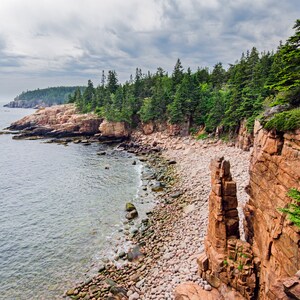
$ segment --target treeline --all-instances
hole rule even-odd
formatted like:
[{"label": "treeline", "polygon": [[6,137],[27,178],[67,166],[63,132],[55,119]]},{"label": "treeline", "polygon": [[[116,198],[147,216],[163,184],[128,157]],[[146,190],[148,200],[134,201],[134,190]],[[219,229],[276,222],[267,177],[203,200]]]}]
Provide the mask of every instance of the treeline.
[{"label": "treeline", "polygon": [[192,72],[190,68],[184,69],[179,58],[177,61],[171,75],[160,68],[153,74],[149,72],[145,73],[137,67],[135,77],[131,75],[129,80],[122,84],[118,82],[117,72],[110,70],[106,76],[103,70],[101,82],[96,88],[89,79],[87,88],[83,92],[78,88],[73,95],[69,96],[69,102],[74,102],[82,112],[93,111],[111,121],[125,121],[133,126],[137,125],[140,121],[145,122],[155,121],[160,122],[167,121],[174,124],[185,124],[191,130],[204,125],[206,132],[213,132],[221,125],[223,132],[232,133],[237,131],[241,120],[246,119],[249,130],[253,129],[254,119],[263,111],[264,105],[271,105],[286,104],[286,108],[298,107],[300,102],[300,79],[299,75],[300,55],[299,45],[300,37],[300,20],[297,20],[294,28],[296,32],[284,45],[280,44],[276,53],[265,52],[259,53],[255,47],[243,54],[240,59],[233,64],[226,70],[220,62],[216,64],[211,72],[206,68],[198,68],[197,72]]},{"label": "treeline", "polygon": [[40,89],[23,92],[14,99],[16,101],[21,100],[30,101],[34,100],[34,101],[38,100],[43,102],[49,106],[55,104],[61,104],[67,102],[69,98],[68,99],[69,95],[74,94],[74,92],[78,89],[79,89],[84,92],[85,87],[72,86],[70,87],[65,86],[62,86],[58,87],[51,87],[43,89]]}]

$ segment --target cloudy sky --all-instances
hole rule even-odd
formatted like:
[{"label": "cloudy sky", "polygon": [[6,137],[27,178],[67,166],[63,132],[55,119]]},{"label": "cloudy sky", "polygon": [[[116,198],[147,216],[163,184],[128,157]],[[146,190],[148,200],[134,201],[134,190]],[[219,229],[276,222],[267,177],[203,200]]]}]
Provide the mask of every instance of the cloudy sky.
[{"label": "cloudy sky", "polygon": [[185,69],[189,66],[194,70],[198,67],[211,67],[219,61],[226,67],[240,58],[242,52],[255,46],[259,51],[276,49],[280,40],[285,41],[293,32],[292,28],[296,19],[300,16],[299,0],[279,1],[275,0],[127,0],[0,0],[0,99],[7,96],[12,98],[24,90],[61,85],[85,85],[88,79],[92,79],[95,85],[99,83],[102,70],[115,69],[121,82],[128,79],[130,74],[134,74],[136,67],[140,67],[145,72],[149,70],[153,72],[160,66],[171,73],[177,58],[180,58]]}]

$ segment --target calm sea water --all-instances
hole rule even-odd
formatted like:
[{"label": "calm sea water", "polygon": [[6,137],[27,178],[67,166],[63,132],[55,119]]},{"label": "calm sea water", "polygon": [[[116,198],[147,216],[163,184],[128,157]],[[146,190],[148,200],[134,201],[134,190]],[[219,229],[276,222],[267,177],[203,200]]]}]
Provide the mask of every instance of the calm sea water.
[{"label": "calm sea water", "polygon": [[[125,202],[135,199],[140,212],[147,211],[147,205],[138,203],[137,197],[142,165],[132,165],[134,157],[115,151],[111,148],[107,149],[109,155],[97,157],[96,153],[102,145],[94,144],[88,147],[72,144],[67,147],[55,144],[47,144],[41,141],[12,140],[11,135],[0,135],[0,299],[61,299],[63,292],[77,281],[83,280],[97,269],[97,265],[101,264],[101,258],[107,254],[111,254],[116,240],[120,238],[119,229],[123,226]],[[0,103],[0,130],[23,116],[32,112],[32,110],[3,108]],[[104,169],[106,165],[110,166],[109,170]]]}]

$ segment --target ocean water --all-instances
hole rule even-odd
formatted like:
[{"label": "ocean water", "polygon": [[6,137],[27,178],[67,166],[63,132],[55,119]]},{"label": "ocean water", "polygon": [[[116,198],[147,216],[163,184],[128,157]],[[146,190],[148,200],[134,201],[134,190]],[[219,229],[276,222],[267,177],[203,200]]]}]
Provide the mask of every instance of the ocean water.
[{"label": "ocean water", "polygon": [[[126,153],[107,148],[107,156],[96,156],[97,151],[102,150],[103,146],[96,144],[89,146],[71,144],[67,147],[55,144],[48,144],[41,141],[13,140],[11,135],[0,135],[0,298],[8,300],[13,299],[62,299],[63,292],[78,282],[87,278],[97,270],[103,256],[112,255],[116,241],[122,240],[122,234],[119,232],[123,225],[125,203],[133,200],[142,214],[152,205],[139,203],[137,195],[141,180],[142,165],[131,165],[135,158]],[[21,117],[32,112],[32,110],[3,108],[0,103],[0,130]],[[104,169],[108,164],[110,169]]]}]

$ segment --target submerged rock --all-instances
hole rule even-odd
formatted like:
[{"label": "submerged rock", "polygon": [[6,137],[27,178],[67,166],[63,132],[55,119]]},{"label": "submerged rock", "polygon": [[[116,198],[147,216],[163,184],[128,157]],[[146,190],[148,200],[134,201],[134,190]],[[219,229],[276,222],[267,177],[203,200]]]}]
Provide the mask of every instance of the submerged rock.
[{"label": "submerged rock", "polygon": [[106,151],[99,151],[101,152],[97,152],[97,155],[101,156],[106,155]]}]

